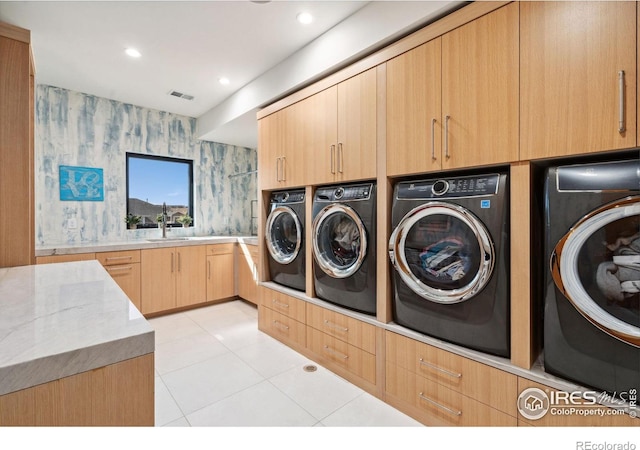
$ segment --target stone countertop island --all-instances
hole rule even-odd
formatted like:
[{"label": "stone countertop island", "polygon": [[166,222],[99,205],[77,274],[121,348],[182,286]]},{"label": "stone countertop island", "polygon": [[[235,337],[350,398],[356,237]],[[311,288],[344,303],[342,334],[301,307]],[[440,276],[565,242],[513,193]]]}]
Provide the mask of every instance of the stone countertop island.
[{"label": "stone countertop island", "polygon": [[0,426],[7,425],[145,425],[152,426],[154,422],[154,330],[97,260],[79,262],[17,267],[0,269]]}]

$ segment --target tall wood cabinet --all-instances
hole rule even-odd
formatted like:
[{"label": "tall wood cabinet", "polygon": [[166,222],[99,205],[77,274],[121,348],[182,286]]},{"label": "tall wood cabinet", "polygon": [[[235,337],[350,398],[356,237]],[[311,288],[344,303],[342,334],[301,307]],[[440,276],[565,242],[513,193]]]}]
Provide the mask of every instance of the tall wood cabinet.
[{"label": "tall wood cabinet", "polygon": [[0,267],[5,267],[35,264],[34,152],[34,69],[31,58],[30,41],[30,31],[0,22],[0,212]]},{"label": "tall wood cabinet", "polygon": [[512,3],[479,18],[388,61],[387,68],[387,174],[391,176],[425,172],[436,170],[504,163],[518,160],[518,137],[519,119],[518,100],[519,90],[518,3]]}]

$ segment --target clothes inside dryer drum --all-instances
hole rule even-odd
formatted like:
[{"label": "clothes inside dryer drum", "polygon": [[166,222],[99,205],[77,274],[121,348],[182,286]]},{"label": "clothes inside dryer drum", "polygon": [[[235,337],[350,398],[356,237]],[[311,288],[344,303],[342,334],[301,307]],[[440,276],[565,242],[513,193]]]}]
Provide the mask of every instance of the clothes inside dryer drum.
[{"label": "clothes inside dryer drum", "polygon": [[435,214],[421,219],[411,228],[407,236],[404,249],[407,262],[413,275],[423,283],[434,288],[448,290],[461,288],[469,284],[476,274],[479,266],[481,252],[476,234],[466,224],[452,216],[441,214]]},{"label": "clothes inside dryer drum", "polygon": [[360,233],[357,225],[348,215],[341,213],[334,213],[330,218],[326,220],[319,234],[321,238],[318,245],[321,250],[323,257],[328,259],[341,268],[347,268],[354,264],[358,259],[360,254]]}]

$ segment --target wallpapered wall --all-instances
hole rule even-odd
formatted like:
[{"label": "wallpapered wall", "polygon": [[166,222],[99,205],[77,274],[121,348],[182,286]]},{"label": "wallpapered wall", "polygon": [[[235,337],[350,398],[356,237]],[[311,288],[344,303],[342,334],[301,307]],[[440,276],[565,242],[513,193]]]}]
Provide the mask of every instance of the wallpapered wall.
[{"label": "wallpapered wall", "polygon": [[[257,152],[253,149],[197,140],[195,136],[196,119],[145,108],[45,85],[37,85],[36,97],[35,171],[36,175],[36,243],[39,248],[68,244],[121,242],[136,239],[160,237],[159,229],[128,230],[124,221],[126,213],[126,152],[174,157],[194,160],[194,227],[183,229],[171,229],[170,234],[175,236],[208,235],[247,235],[256,230],[251,217],[251,201],[257,198],[256,173],[250,173],[257,169]],[[60,165],[102,168],[104,180],[104,201],[60,201],[59,170]],[[73,224],[75,218],[76,229],[68,227]]]}]

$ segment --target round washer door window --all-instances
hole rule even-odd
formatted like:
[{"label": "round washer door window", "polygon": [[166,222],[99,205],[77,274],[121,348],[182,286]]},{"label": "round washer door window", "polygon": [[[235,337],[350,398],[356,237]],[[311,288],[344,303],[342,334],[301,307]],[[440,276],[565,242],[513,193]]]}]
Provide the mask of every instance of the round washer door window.
[{"label": "round washer door window", "polygon": [[389,244],[389,254],[395,269],[408,287],[424,299],[441,304],[450,304],[462,302],[473,298],[490,280],[494,265],[494,246],[486,227],[468,210],[457,205],[441,202],[429,202],[415,208],[405,215],[393,232]]},{"label": "round washer door window", "polygon": [[594,325],[613,337],[636,347],[640,347],[640,196],[633,196],[613,202],[591,212],[574,225],[564,237],[557,243],[550,260],[552,275],[556,286],[581,314]]},{"label": "round washer door window", "polygon": [[284,206],[278,206],[272,210],[267,219],[265,237],[267,246],[269,253],[274,260],[281,264],[289,264],[294,261],[300,251],[302,243],[302,233],[300,221],[295,213],[290,207]]},{"label": "round washer door window", "polygon": [[367,251],[367,239],[365,227],[357,213],[351,207],[341,204],[331,204],[322,209],[317,215],[313,223],[313,244],[314,258],[323,272],[334,278],[345,278],[351,276],[361,267]]}]

